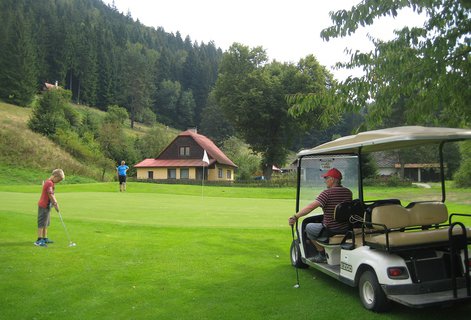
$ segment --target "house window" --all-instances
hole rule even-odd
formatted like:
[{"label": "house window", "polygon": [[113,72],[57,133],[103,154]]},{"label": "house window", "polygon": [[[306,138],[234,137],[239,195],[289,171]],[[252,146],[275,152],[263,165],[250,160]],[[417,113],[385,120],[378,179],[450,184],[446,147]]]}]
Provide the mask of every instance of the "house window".
[{"label": "house window", "polygon": [[189,168],[181,168],[180,171],[180,179],[189,179]]},{"label": "house window", "polygon": [[148,179],[153,179],[153,171],[148,171]]},{"label": "house window", "polygon": [[182,156],[190,156],[190,147],[188,146],[181,146],[179,149],[179,155]]},{"label": "house window", "polygon": [[176,169],[168,169],[167,172],[167,179],[176,179]]},{"label": "house window", "polygon": [[218,168],[218,178],[222,179],[223,177],[223,172],[222,168]]},{"label": "house window", "polygon": [[232,174],[231,170],[227,170],[226,174],[226,178],[230,180],[232,175]]}]

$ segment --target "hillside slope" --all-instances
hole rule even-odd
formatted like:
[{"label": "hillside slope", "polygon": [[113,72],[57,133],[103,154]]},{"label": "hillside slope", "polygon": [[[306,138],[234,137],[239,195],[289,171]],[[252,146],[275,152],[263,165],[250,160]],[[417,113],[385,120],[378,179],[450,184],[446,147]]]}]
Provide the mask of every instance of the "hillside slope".
[{"label": "hillside slope", "polygon": [[1,181],[15,180],[13,176],[23,177],[27,173],[32,176],[20,178],[20,180],[27,180],[27,182],[40,182],[55,168],[63,168],[67,175],[76,176],[88,177],[95,180],[99,179],[101,175],[98,169],[91,167],[85,163],[81,163],[44,136],[33,132],[27,127],[27,122],[30,116],[31,109],[16,106],[0,102],[0,142],[0,165],[2,170],[0,170],[2,176],[9,175],[3,179],[0,177]]},{"label": "hillside slope", "polygon": [[[48,138],[32,131],[26,126],[33,109],[25,108],[1,102],[0,103],[0,184],[31,183],[40,183],[55,168],[63,168],[67,174],[65,183],[102,181],[102,170],[89,164],[79,161]],[[134,129],[125,128],[126,135],[142,136],[151,129],[147,126],[136,122]],[[105,112],[93,108],[75,105],[76,109],[84,110],[98,114],[104,118]],[[109,168],[105,174],[104,180],[108,181],[115,178],[114,168]],[[177,136],[177,130],[170,128],[166,131]],[[165,127],[161,124],[156,124],[156,127]]]}]

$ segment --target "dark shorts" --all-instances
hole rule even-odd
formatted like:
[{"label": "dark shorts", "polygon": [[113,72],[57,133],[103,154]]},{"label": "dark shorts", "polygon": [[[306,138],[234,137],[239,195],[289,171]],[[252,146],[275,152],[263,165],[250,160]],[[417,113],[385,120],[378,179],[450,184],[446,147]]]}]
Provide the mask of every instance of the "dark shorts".
[{"label": "dark shorts", "polygon": [[119,175],[119,184],[127,183],[126,182],[126,177],[128,176]]},{"label": "dark shorts", "polygon": [[43,207],[38,206],[38,228],[44,228],[49,226],[50,222],[50,212],[51,208],[50,207],[46,208],[41,208]]}]

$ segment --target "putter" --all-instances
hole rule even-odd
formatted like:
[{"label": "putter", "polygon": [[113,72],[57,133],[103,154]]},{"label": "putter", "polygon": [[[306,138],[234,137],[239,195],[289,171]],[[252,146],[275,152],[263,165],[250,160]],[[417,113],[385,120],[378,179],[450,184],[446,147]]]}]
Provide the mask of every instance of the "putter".
[{"label": "putter", "polygon": [[[294,284],[294,288],[298,288],[300,287],[299,282],[299,273],[298,268],[299,267],[295,266],[296,274],[296,279],[297,281],[295,285]],[[294,234],[294,228],[292,224],[291,226],[292,236],[293,242],[295,241]],[[296,254],[298,254],[298,252],[296,249]],[[296,220],[296,224],[297,226],[297,222]]]},{"label": "putter", "polygon": [[57,211],[57,212],[59,216],[64,229],[69,242],[69,247],[73,247],[76,246],[76,243],[72,242],[70,238],[69,234],[66,227],[61,215],[60,211]]}]

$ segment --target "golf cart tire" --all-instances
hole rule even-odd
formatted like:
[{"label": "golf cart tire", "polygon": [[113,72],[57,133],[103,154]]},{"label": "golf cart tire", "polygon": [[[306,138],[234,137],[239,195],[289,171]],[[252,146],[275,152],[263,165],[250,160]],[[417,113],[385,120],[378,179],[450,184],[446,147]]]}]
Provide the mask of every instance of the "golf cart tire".
[{"label": "golf cart tire", "polygon": [[367,270],[361,274],[359,281],[359,293],[361,301],[364,307],[369,310],[376,312],[382,312],[387,310],[390,304],[384,292],[378,282],[376,274],[371,270]]},{"label": "golf cart tire", "polygon": [[290,249],[291,265],[297,268],[309,268],[307,267],[309,266],[302,262],[301,258],[301,254],[299,246],[299,241],[297,240],[293,240]]}]

